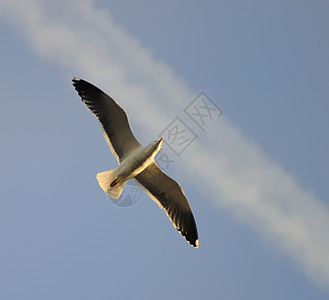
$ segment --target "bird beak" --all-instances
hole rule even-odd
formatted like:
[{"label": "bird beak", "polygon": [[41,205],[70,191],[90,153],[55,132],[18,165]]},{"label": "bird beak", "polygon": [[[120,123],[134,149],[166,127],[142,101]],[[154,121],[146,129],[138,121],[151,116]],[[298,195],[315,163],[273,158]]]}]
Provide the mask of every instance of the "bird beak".
[{"label": "bird beak", "polygon": [[163,136],[159,141],[160,142],[162,142],[164,138]]}]

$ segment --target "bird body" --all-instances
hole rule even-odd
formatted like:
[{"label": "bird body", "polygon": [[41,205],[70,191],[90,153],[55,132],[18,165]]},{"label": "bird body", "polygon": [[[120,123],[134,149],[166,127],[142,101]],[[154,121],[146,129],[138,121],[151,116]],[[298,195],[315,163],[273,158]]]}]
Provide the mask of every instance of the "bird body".
[{"label": "bird body", "polygon": [[196,224],[188,201],[183,190],[178,183],[163,172],[158,166],[154,160],[155,156],[161,148],[163,139],[153,142],[146,146],[142,146],[137,140],[131,131],[126,113],[111,97],[95,86],[84,80],[77,78],[73,78],[73,84],[79,95],[84,103],[98,119],[102,126],[104,131],[104,136],[112,152],[117,159],[119,164],[118,168],[98,173],[96,177],[101,188],[110,196],[116,199],[119,198],[126,183],[130,179],[134,179],[145,191],[166,213],[175,227],[186,239],[191,245],[197,248],[199,244],[198,234]]},{"label": "bird body", "polygon": [[137,146],[135,150],[125,158],[122,161],[116,169],[111,170],[99,173],[96,176],[100,186],[104,191],[106,193],[115,199],[119,198],[125,185],[127,181],[133,178],[147,168],[161,148],[163,137],[159,140],[153,142],[146,146]]}]

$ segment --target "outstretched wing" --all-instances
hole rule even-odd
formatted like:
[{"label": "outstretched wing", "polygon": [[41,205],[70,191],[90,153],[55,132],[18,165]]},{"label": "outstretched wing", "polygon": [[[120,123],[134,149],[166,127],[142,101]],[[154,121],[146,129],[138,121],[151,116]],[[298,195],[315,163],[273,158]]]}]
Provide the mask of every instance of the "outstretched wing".
[{"label": "outstretched wing", "polygon": [[119,162],[120,162],[135,149],[141,145],[136,139],[131,131],[126,113],[111,97],[95,86],[82,79],[74,78],[73,83],[74,86],[85,105],[92,111],[101,123],[104,130],[104,135],[113,153]]},{"label": "outstretched wing", "polygon": [[176,228],[186,239],[192,246],[197,247],[199,246],[198,234],[196,224],[188,201],[182,189],[178,183],[163,172],[160,169],[155,162],[152,162],[145,170],[135,177],[135,180],[144,187],[148,195],[162,208],[164,208],[168,216]]}]

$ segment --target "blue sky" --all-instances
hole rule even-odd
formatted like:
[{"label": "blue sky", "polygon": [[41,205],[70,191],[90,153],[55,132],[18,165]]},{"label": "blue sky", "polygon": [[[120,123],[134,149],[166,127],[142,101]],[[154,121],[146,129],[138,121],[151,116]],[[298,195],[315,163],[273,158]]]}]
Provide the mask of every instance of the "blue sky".
[{"label": "blue sky", "polygon": [[[0,251],[1,299],[155,299],[179,298],[237,299],[327,299],[329,290],[328,189],[328,88],[329,50],[327,1],[210,1],[204,3],[187,1],[159,3],[154,1],[83,1],[57,1],[55,5],[47,1],[1,1],[0,6],[2,107],[1,112],[1,182],[0,232],[2,240]],[[189,246],[175,230],[164,213],[147,196],[142,195],[137,203],[129,208],[120,208],[112,204],[97,184],[96,173],[116,167],[116,162],[105,142],[96,119],[82,104],[70,83],[74,75],[89,80],[111,94],[128,113],[133,130],[140,141],[145,144],[152,140],[178,116],[199,136],[179,158],[168,152],[175,161],[167,171],[182,184],[190,202],[199,228],[200,248],[196,250]],[[184,114],[184,109],[200,92],[204,91],[224,113],[202,131]]]}]

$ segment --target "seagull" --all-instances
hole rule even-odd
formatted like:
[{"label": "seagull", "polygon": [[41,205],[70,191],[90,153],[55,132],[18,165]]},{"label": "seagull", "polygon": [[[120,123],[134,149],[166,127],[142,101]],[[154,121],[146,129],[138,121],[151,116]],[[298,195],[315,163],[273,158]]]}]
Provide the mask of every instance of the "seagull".
[{"label": "seagull", "polygon": [[163,208],[174,226],[193,247],[198,248],[199,242],[196,224],[191,208],[183,190],[178,183],[163,172],[155,162],[154,158],[162,146],[163,138],[155,141],[146,146],[142,146],[136,139],[131,130],[126,113],[113,99],[97,87],[86,81],[78,78],[73,78],[73,85],[84,103],[87,107],[98,119],[102,126],[103,130],[104,136],[113,154],[120,165],[115,169],[98,173],[96,177],[100,186],[106,194],[116,199],[119,198],[127,181],[132,178],[141,186],[154,202],[158,204],[162,210]]}]

